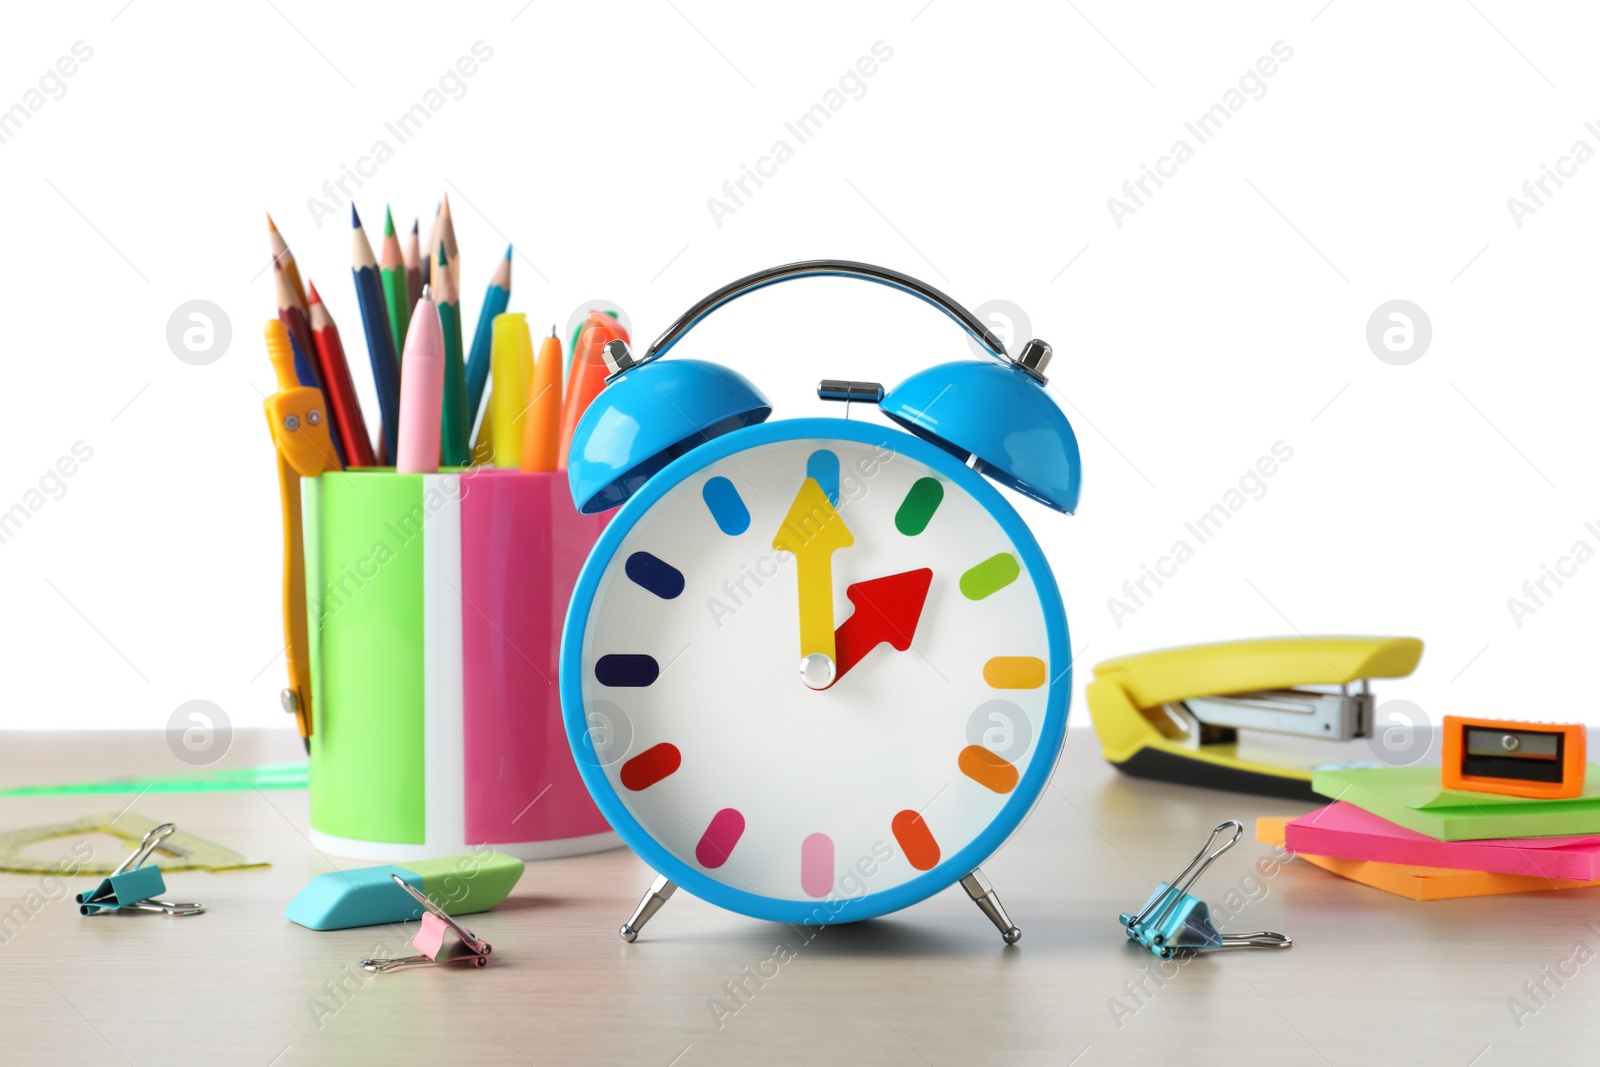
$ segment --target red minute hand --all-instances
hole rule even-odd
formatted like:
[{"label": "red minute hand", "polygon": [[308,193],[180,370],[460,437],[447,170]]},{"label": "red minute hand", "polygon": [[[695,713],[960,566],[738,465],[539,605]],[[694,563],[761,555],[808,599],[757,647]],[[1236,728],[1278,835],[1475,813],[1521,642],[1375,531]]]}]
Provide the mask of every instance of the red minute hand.
[{"label": "red minute hand", "polygon": [[845,594],[855,606],[855,612],[837,628],[835,635],[837,662],[836,683],[878,645],[887,642],[898,651],[906,651],[912,642],[932,579],[932,569],[924,568],[851,584]]}]

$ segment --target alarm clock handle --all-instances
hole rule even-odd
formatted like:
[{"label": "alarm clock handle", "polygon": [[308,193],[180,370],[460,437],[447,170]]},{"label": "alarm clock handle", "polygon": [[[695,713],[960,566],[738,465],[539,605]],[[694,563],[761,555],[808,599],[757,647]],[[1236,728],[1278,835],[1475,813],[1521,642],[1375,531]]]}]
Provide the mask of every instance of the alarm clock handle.
[{"label": "alarm clock handle", "polygon": [[913,295],[941,310],[997,360],[1012,363],[1004,344],[980,318],[939,290],[913,277],[892,269],[856,261],[823,259],[791,263],[756,272],[727,284],[706,296],[677,318],[633,365],[646,363],[664,354],[705,317],[732,300],[766,286],[806,277],[829,276],[849,277],[885,285]]}]

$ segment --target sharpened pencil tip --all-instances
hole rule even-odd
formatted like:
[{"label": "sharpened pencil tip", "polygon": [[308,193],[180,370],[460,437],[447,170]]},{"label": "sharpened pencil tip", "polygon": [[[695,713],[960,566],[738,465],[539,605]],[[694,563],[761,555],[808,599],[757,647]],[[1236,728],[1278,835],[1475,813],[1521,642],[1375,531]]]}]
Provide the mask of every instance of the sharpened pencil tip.
[{"label": "sharpened pencil tip", "polygon": [[419,233],[419,220],[414,219],[413,226],[411,231],[413,236],[417,236]]},{"label": "sharpened pencil tip", "polygon": [[439,248],[438,260],[437,261],[440,266],[448,266],[448,259],[444,243],[441,241]]},{"label": "sharpened pencil tip", "polygon": [[278,232],[274,221],[268,212],[266,216],[270,232],[276,233]]},{"label": "sharpened pencil tip", "polygon": [[320,296],[313,283],[307,278],[307,296],[308,304],[312,304],[321,303]]},{"label": "sharpened pencil tip", "polygon": [[511,260],[513,255],[513,245],[508,244],[504,257],[507,260]]},{"label": "sharpened pencil tip", "polygon": [[386,205],[385,210],[385,225],[384,232],[385,236],[394,236],[395,233],[393,223],[391,209]]},{"label": "sharpened pencil tip", "polygon": [[355,205],[352,201],[351,207],[352,228],[360,228],[362,224]]}]

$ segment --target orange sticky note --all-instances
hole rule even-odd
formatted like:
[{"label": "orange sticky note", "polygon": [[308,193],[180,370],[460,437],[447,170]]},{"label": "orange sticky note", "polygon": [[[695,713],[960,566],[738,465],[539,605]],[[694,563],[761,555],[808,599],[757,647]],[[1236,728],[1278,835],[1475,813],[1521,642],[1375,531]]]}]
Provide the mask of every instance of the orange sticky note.
[{"label": "orange sticky note", "polygon": [[[1592,887],[1600,885],[1600,881],[1578,881],[1386,863],[1375,861],[1349,860],[1296,853],[1298,857],[1316,866],[1358,883],[1418,901]],[[1257,820],[1257,839],[1265,844],[1284,845],[1288,818],[1261,818]]]}]

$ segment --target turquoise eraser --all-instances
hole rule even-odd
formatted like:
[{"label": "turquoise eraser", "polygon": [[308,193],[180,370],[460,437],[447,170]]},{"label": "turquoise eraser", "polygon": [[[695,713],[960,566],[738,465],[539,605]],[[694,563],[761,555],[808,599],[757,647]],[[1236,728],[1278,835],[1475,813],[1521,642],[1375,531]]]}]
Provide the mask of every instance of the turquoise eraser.
[{"label": "turquoise eraser", "polygon": [[333,930],[419,919],[422,911],[421,906],[392,881],[392,875],[398,875],[408,884],[420,891],[424,888],[421,875],[397,866],[385,865],[362,869],[328,872],[314,878],[287,907],[285,917],[312,930]]},{"label": "turquoise eraser", "polygon": [[393,881],[394,874],[454,916],[487,911],[504,901],[525,871],[524,860],[490,850],[470,854],[409,862],[405,867],[390,865],[325,873],[314,878],[287,907],[285,917],[313,930],[332,930],[420,919],[422,907]]}]

